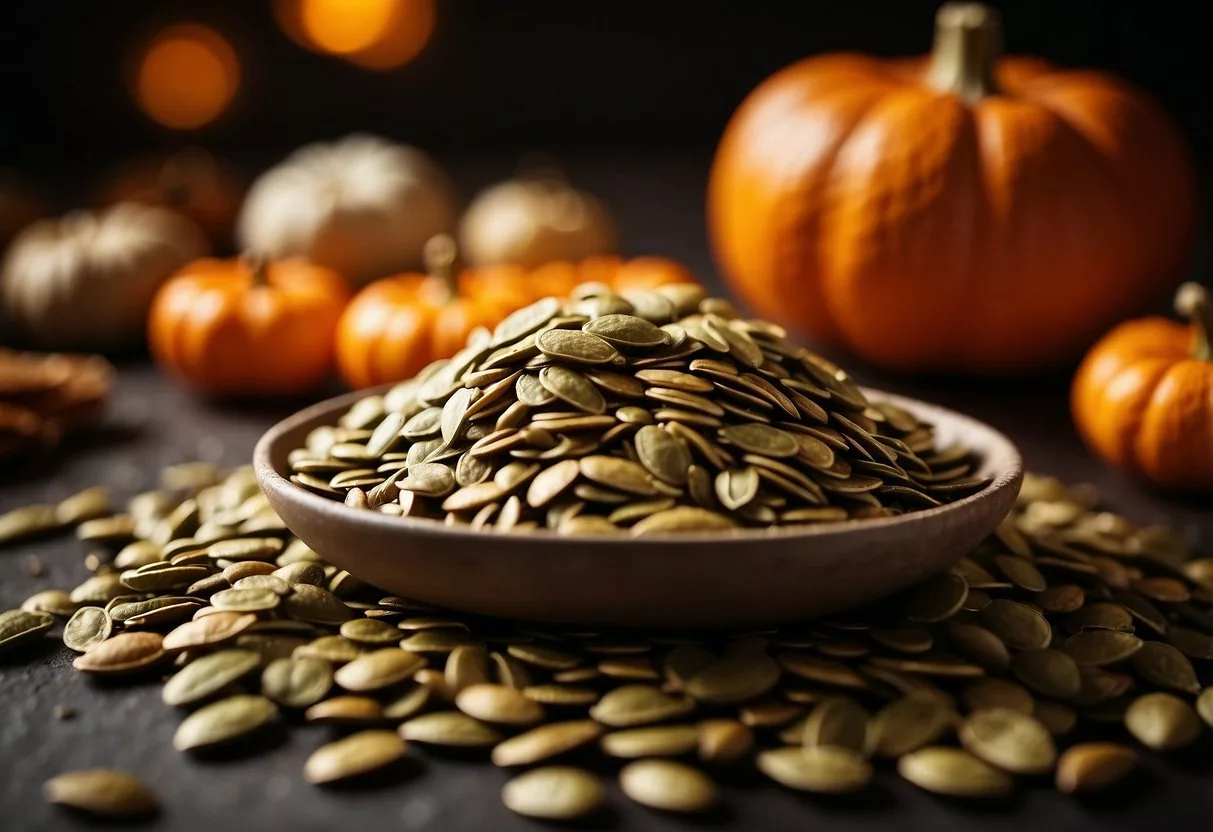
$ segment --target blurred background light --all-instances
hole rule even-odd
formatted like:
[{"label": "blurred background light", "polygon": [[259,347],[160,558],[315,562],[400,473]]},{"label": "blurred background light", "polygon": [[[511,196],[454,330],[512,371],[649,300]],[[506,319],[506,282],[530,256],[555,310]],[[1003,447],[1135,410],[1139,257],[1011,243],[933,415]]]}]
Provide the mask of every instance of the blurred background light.
[{"label": "blurred background light", "polygon": [[275,0],[274,11],[280,28],[295,42],[313,51],[339,57],[365,69],[385,70],[402,66],[419,54],[429,40],[435,21],[434,0]]},{"label": "blurred background light", "polygon": [[166,27],[154,36],[140,57],[135,80],[135,97],[141,109],[154,121],[171,129],[185,130],[199,128],[215,120],[230,106],[240,84],[240,65],[234,50],[226,38],[209,26],[187,23]]}]

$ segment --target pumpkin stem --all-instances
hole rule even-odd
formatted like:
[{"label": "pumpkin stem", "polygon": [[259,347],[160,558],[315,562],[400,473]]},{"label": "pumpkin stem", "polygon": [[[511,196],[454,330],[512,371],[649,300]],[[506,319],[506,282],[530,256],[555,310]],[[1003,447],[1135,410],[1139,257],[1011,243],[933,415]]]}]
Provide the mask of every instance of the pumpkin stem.
[{"label": "pumpkin stem", "polygon": [[430,276],[440,279],[445,286],[448,300],[458,297],[458,276],[460,269],[457,245],[450,234],[440,234],[432,237],[425,243],[423,250],[423,260],[426,271]]},{"label": "pumpkin stem", "polygon": [[1002,51],[1002,30],[1001,17],[996,10],[980,3],[959,2],[944,4],[937,13],[935,38],[927,74],[927,84],[939,91],[953,93],[970,104],[998,92],[994,77],[995,64]]},{"label": "pumpkin stem", "polygon": [[263,287],[268,285],[268,277],[267,273],[268,265],[268,259],[259,255],[245,254],[241,258],[245,267],[251,274],[251,285],[254,287]]},{"label": "pumpkin stem", "polygon": [[161,167],[158,177],[158,189],[161,197],[168,206],[175,207],[180,207],[188,204],[190,187],[184,168],[179,160],[170,157]]},{"label": "pumpkin stem", "polygon": [[1177,291],[1174,304],[1177,312],[1190,320],[1195,332],[1192,353],[1193,358],[1202,361],[1213,361],[1213,301],[1210,297],[1208,290],[1196,283],[1189,282],[1181,285]]}]

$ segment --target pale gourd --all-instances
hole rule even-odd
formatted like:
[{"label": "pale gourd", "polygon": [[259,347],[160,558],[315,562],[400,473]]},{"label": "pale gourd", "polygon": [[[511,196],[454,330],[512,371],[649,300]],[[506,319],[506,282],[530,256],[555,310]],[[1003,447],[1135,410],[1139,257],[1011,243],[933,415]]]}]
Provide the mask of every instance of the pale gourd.
[{"label": "pale gourd", "polygon": [[597,255],[613,253],[616,247],[615,225],[606,206],[596,197],[573,188],[559,178],[522,178],[503,182],[485,189],[472,201],[460,224],[461,249],[467,261],[476,266],[511,264],[532,268],[557,260],[578,260]]},{"label": "pale gourd", "polygon": [[271,259],[300,256],[337,272],[356,288],[378,278],[421,266],[424,242],[436,234],[452,231],[456,216],[455,199],[446,175],[432,159],[418,149],[366,135],[353,135],[335,142],[306,145],[257,179],[251,188],[238,221],[238,236],[245,251]]},{"label": "pale gourd", "polygon": [[169,276],[187,262],[207,253],[209,246],[201,230],[188,219],[168,209],[128,203],[95,212],[74,212],[61,218],[36,221],[17,236],[9,247],[0,276],[0,315],[6,336],[11,331],[22,342],[45,349],[111,352],[139,344],[144,338],[148,311],[156,291]]}]

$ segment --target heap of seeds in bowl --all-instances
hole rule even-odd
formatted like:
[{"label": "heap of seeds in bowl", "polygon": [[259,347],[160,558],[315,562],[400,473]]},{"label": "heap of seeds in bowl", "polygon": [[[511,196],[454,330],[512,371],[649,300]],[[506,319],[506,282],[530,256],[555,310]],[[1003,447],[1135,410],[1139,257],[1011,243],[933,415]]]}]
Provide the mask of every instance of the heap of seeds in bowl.
[{"label": "heap of seeds in bowl", "polygon": [[547,298],[511,314],[494,329],[474,332],[464,349],[384,393],[361,398],[334,426],[317,427],[289,458],[292,483],[349,505],[393,515],[442,519],[449,524],[503,530],[551,529],[564,534],[657,533],[781,526],[886,516],[940,505],[978,491],[988,482],[973,475],[976,460],[964,445],[937,446],[932,427],[893,403],[869,400],[846,372],[822,357],[791,343],[778,325],[739,316],[726,300],[707,297],[699,286],[680,284],[618,295],[597,284],[585,284],[567,299]]}]

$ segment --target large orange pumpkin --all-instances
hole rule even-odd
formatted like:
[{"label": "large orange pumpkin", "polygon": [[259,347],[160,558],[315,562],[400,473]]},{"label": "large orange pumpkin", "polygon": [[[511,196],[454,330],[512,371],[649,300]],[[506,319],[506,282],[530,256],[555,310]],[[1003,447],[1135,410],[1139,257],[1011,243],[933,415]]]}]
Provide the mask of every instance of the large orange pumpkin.
[{"label": "large orange pumpkin", "polygon": [[338,321],[350,294],[344,280],[333,271],[301,259],[262,261],[204,259],[187,265],[159,289],[149,316],[149,342],[154,358],[162,367],[204,393],[215,395],[265,396],[302,394],[316,387],[328,377],[333,367],[333,343]]},{"label": "large orange pumpkin", "polygon": [[451,356],[463,347],[471,331],[479,326],[490,328],[515,309],[546,296],[565,296],[578,284],[597,281],[619,291],[642,290],[669,283],[696,282],[694,276],[680,264],[666,258],[644,257],[626,260],[611,256],[595,257],[576,262],[555,261],[533,270],[511,265],[458,269],[454,240],[443,234],[426,243],[427,274],[408,273],[374,282],[357,294],[342,316],[337,337],[337,361],[342,376],[351,387],[359,388],[410,378],[435,359]]},{"label": "large orange pumpkin", "polygon": [[1190,327],[1157,316],[1126,322],[1112,330],[1092,348],[1076,374],[1072,390],[1072,410],[1077,427],[1091,450],[1113,466],[1139,475],[1156,485],[1169,488],[1213,490],[1213,301],[1206,290],[1195,284],[1183,284],[1176,296],[1177,311],[1191,319]]},{"label": "large orange pumpkin", "polygon": [[979,4],[948,4],[938,14],[934,53],[922,59],[886,60],[854,53],[809,58],[781,71],[754,90],[733,117],[718,149],[709,184],[709,232],[719,266],[738,294],[759,312],[828,344],[842,345],[873,363],[897,369],[997,372],[1033,369],[1074,357],[1107,327],[1175,285],[1192,236],[1195,208],[1193,172],[1182,138],[1156,104],[1126,84],[1100,72],[1062,70],[1029,56],[1000,58],[1001,24],[996,12]]}]

